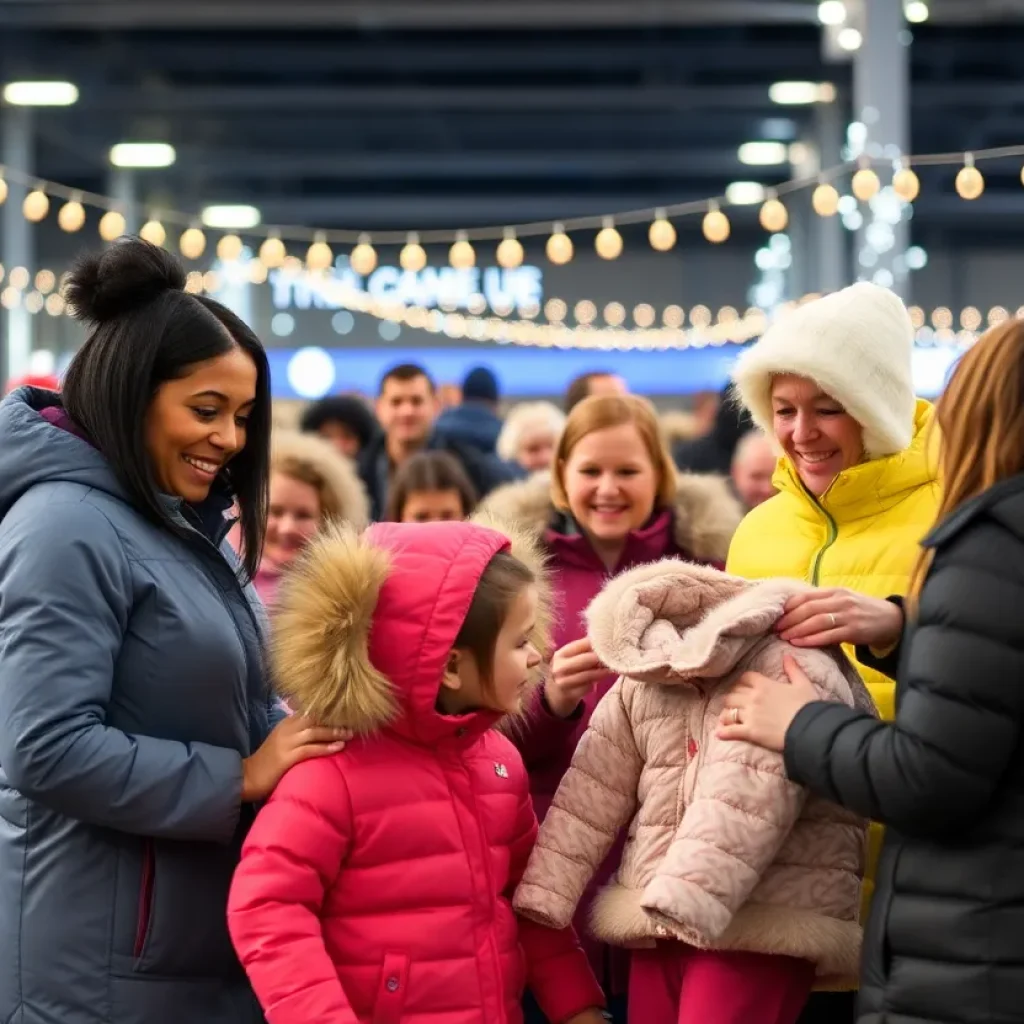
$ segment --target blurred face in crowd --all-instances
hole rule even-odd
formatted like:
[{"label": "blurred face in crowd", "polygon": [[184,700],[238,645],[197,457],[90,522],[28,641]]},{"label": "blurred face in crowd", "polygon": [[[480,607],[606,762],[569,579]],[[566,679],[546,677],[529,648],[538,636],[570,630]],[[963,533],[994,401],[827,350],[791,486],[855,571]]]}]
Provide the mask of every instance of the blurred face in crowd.
[{"label": "blurred face in crowd", "polygon": [[328,421],[319,428],[318,433],[321,438],[327,441],[341,454],[351,459],[357,456],[361,447],[359,437],[345,424],[340,421]]},{"label": "blurred face in crowd", "polygon": [[286,565],[296,557],[317,532],[321,517],[321,503],[316,488],[291,476],[275,471],[270,477],[268,517],[263,556],[273,565],[280,567]]},{"label": "blurred face in crowd", "polygon": [[863,460],[863,433],[860,424],[833,398],[822,391],[814,381],[795,375],[779,375],[774,378],[772,386],[773,426],[775,435],[808,491],[816,497],[823,495],[839,473]]},{"label": "blurred face in crowd", "polygon": [[186,376],[164,382],[157,390],[148,408],[145,428],[147,448],[155,484],[161,492],[196,504],[208,496],[212,484],[227,462],[245,446],[247,421],[256,399],[257,369],[252,359],[241,348],[234,348],[224,354],[194,365]]},{"label": "blurred face in crowd", "polygon": [[411,491],[408,495],[403,506],[401,519],[402,523],[416,523],[461,520],[464,516],[462,498],[458,490]]},{"label": "blurred face in crowd", "polygon": [[391,444],[406,448],[415,448],[427,440],[437,412],[437,402],[429,380],[423,376],[417,376],[407,380],[391,378],[386,381],[377,402],[377,416]]},{"label": "blurred face in crowd", "polygon": [[526,435],[520,444],[517,459],[518,463],[525,469],[531,472],[548,469],[551,465],[555,450],[556,442],[556,435],[542,431]]},{"label": "blurred face in crowd", "polygon": [[572,516],[597,549],[613,550],[624,542],[630,531],[643,526],[653,513],[659,483],[651,456],[637,428],[631,423],[593,431],[582,438],[571,451],[563,468],[564,486]]},{"label": "blurred face in crowd", "polygon": [[623,395],[628,393],[628,389],[623,379],[615,375],[599,375],[591,378],[588,387],[588,396]]},{"label": "blurred face in crowd", "polygon": [[772,481],[777,459],[770,440],[758,432],[742,439],[736,453],[731,470],[733,482],[740,499],[747,508],[752,508],[766,501],[776,493]]}]

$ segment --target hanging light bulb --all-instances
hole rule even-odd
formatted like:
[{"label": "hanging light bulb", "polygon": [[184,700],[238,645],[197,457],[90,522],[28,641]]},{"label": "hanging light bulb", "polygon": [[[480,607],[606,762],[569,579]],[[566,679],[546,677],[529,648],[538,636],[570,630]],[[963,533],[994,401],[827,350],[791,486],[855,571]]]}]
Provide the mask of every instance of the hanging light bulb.
[{"label": "hanging light bulb", "polygon": [[111,242],[124,235],[126,228],[125,217],[119,211],[110,210],[101,217],[98,228],[100,236],[104,241]]},{"label": "hanging light bulb", "polygon": [[139,236],[145,241],[157,247],[162,247],[166,240],[166,231],[158,219],[154,218],[145,223],[139,231]]},{"label": "hanging light bulb", "polygon": [[878,176],[871,167],[863,167],[853,175],[851,182],[851,191],[856,198],[864,203],[869,201],[880,191],[880,182]]},{"label": "hanging light bulb", "polygon": [[656,210],[655,219],[649,227],[649,242],[652,248],[660,252],[667,252],[675,246],[677,239],[677,232],[671,222],[666,218],[664,210]]},{"label": "hanging light bulb", "polygon": [[2,174],[0,174],[0,205],[2,205],[6,200],[8,196],[8,186]]},{"label": "hanging light bulb", "polygon": [[23,201],[22,212],[26,220],[35,223],[42,221],[48,214],[50,203],[49,199],[45,192],[37,189],[29,193]]},{"label": "hanging light bulb", "polygon": [[496,250],[496,259],[499,265],[506,269],[515,269],[522,265],[524,258],[524,250],[522,245],[516,237],[514,229],[506,227],[503,241],[498,246]]},{"label": "hanging light bulb", "polygon": [[604,218],[602,230],[595,237],[595,249],[599,257],[606,260],[614,260],[621,255],[623,248],[623,241],[621,235],[614,226],[612,218]]},{"label": "hanging light bulb", "polygon": [[565,232],[562,224],[556,223],[553,227],[553,232],[546,244],[546,254],[549,261],[557,265],[565,265],[573,259],[574,247],[571,239]]},{"label": "hanging light bulb", "polygon": [[72,199],[61,207],[58,213],[58,223],[61,229],[68,233],[74,233],[80,230],[85,225],[86,215],[83,205],[77,199]]},{"label": "hanging light bulb", "polygon": [[958,193],[964,200],[975,200],[981,196],[985,188],[985,181],[980,171],[975,167],[973,155],[968,152],[965,156],[964,166],[958,173],[955,180],[955,186]]},{"label": "hanging light bulb", "polygon": [[759,215],[759,222],[764,230],[772,233],[781,232],[787,227],[789,218],[787,208],[773,193],[762,206]]},{"label": "hanging light bulb", "polygon": [[238,236],[234,234],[228,234],[221,237],[217,244],[217,258],[223,262],[234,262],[238,261],[242,254],[244,247],[242,239]]},{"label": "hanging light bulb", "polygon": [[704,236],[708,241],[714,244],[724,243],[729,238],[731,231],[731,226],[727,216],[721,211],[716,203],[712,202],[708,211],[703,220],[702,228]]},{"label": "hanging light bulb", "polygon": [[465,232],[458,232],[454,243],[449,250],[449,264],[456,269],[468,269],[475,266],[476,260],[475,250],[468,240]]},{"label": "hanging light bulb", "polygon": [[816,214],[823,217],[831,217],[837,213],[840,199],[838,192],[831,184],[823,183],[816,187],[812,196],[812,206]]},{"label": "hanging light bulb", "polygon": [[282,267],[287,255],[285,245],[277,234],[271,234],[261,245],[259,251],[259,257],[264,266],[270,269]]},{"label": "hanging light bulb", "polygon": [[325,271],[332,265],[334,258],[332,250],[326,241],[326,235],[322,232],[316,232],[313,243],[309,246],[306,256],[306,267],[312,271]]},{"label": "hanging light bulb", "polygon": [[197,227],[193,226],[185,230],[179,238],[179,249],[182,255],[191,260],[197,260],[202,256],[206,246],[206,238],[204,232]]},{"label": "hanging light bulb", "polygon": [[892,183],[894,192],[905,202],[913,202],[918,196],[920,192],[920,181],[915,172],[909,167],[902,167],[894,174]]},{"label": "hanging light bulb", "polygon": [[419,242],[419,235],[415,232],[410,232],[407,236],[406,244],[402,249],[399,256],[399,263],[404,270],[415,273],[421,271],[427,264],[427,254]]},{"label": "hanging light bulb", "polygon": [[370,236],[362,233],[357,244],[350,255],[350,264],[353,270],[363,276],[369,275],[377,267],[377,254],[371,243]]}]

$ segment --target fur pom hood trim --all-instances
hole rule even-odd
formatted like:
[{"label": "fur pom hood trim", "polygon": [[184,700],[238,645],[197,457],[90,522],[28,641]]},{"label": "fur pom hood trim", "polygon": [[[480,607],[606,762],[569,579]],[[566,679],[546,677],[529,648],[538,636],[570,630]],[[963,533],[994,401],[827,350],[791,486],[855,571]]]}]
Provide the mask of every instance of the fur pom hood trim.
[{"label": "fur pom hood trim", "polygon": [[[714,475],[680,474],[674,504],[673,538],[677,547],[697,559],[724,563],[732,537],[743,517],[743,510],[731,492],[725,479]],[[514,522],[541,541],[555,514],[550,495],[550,473],[544,470],[524,481],[508,484],[493,491],[480,506],[480,514],[501,522]]]},{"label": "fur pom hood trim", "polygon": [[272,640],[273,672],[278,691],[295,710],[324,725],[347,728],[364,736],[390,725],[415,734],[420,740],[441,736],[446,718],[433,711],[446,660],[487,563],[501,550],[507,550],[530,569],[536,580],[539,599],[533,643],[543,655],[549,649],[552,623],[551,596],[543,550],[536,538],[512,524],[501,523],[483,514],[471,524],[378,525],[361,534],[342,524],[326,528],[309,544],[281,583]]}]

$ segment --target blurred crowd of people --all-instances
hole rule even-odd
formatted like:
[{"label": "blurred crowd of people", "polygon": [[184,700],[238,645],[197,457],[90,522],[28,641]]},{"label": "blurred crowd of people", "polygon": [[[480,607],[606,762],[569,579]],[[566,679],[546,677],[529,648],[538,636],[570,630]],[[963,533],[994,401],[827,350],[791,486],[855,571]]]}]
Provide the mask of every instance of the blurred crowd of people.
[{"label": "blurred crowd of people", "polygon": [[475,367],[446,401],[428,366],[401,364],[384,373],[377,396],[331,395],[289,417],[271,406],[268,360],[252,330],[215,300],[185,293],[182,268],[165,252],[132,239],[82,259],[71,274],[67,299],[92,332],[62,382],[20,381],[0,406],[0,1018],[68,1024],[220,1022],[423,1024],[623,1024],[962,1024],[1020,1021],[1024,995],[1023,871],[1024,703],[1017,699],[1024,569],[1024,324],[1010,320],[968,349],[937,405],[914,394],[910,316],[892,291],[862,283],[800,306],[739,354],[727,390],[665,413],[600,367],[572,382],[561,402],[506,403],[490,370]]}]

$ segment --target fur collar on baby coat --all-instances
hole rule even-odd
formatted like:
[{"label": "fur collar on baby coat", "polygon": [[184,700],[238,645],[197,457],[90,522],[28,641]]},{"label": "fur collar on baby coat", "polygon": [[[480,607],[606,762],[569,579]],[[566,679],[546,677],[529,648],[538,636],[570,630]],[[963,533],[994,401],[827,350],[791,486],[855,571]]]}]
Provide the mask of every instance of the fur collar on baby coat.
[{"label": "fur collar on baby coat", "polygon": [[631,827],[616,879],[596,900],[591,921],[595,934],[613,944],[630,946],[669,936],[698,947],[784,954],[814,961],[820,987],[844,987],[857,978],[861,932],[857,919],[865,848],[866,823],[787,780],[781,756],[749,744],[718,740],[715,730],[727,691],[743,671],[754,670],[784,681],[782,654],[791,653],[825,698],[871,709],[865,688],[841,650],[796,650],[771,631],[789,597],[808,588],[788,579],[753,584],[706,567],[669,559],[613,578],[587,611],[589,635],[597,655],[621,677],[596,710],[546,818],[514,905],[521,914],[558,928],[569,922],[590,878],[609,851],[620,828]]}]

